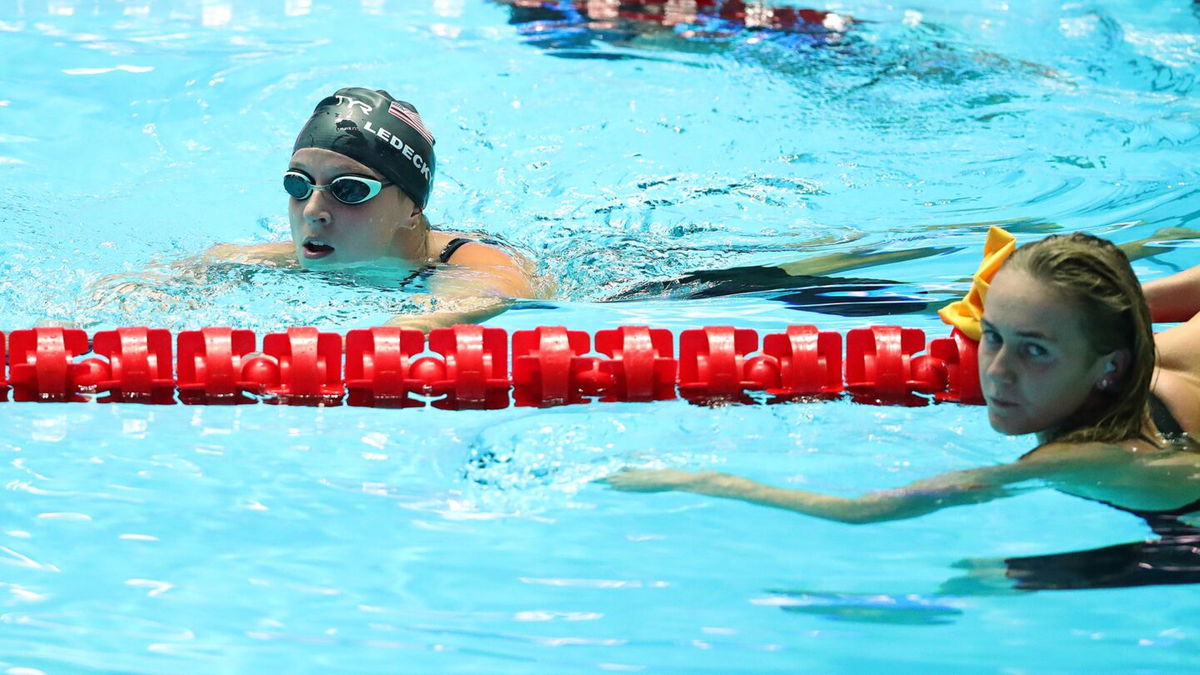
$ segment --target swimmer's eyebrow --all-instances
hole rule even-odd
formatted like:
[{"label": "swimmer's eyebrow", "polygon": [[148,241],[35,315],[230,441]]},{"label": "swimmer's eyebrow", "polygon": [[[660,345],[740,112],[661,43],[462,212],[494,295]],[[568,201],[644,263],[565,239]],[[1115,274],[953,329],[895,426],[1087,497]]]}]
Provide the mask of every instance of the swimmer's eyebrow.
[{"label": "swimmer's eyebrow", "polygon": [[[327,168],[333,173],[337,175],[348,175],[361,176],[371,178],[378,180],[385,180],[373,171],[369,169],[365,171],[353,166],[336,164]],[[301,161],[291,161],[288,170],[298,170],[311,175],[314,173],[308,165]]]},{"label": "swimmer's eyebrow", "polygon": [[[1017,331],[1017,337],[1030,338],[1053,342],[1057,342],[1057,338],[1039,331],[1034,330],[1032,331]],[[996,330],[992,323],[984,319],[981,319],[981,323],[985,329],[992,330]]]}]

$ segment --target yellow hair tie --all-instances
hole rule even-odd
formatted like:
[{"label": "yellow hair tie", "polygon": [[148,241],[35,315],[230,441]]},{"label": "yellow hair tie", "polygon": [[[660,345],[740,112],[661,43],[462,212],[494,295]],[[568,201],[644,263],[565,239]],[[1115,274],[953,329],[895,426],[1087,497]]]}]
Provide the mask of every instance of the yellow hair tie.
[{"label": "yellow hair tie", "polygon": [[980,323],[983,312],[985,299],[993,276],[1016,247],[1015,237],[1002,228],[991,226],[985,243],[983,260],[973,279],[972,287],[962,300],[952,302],[938,311],[943,322],[954,326],[974,341],[980,340],[982,332]]}]

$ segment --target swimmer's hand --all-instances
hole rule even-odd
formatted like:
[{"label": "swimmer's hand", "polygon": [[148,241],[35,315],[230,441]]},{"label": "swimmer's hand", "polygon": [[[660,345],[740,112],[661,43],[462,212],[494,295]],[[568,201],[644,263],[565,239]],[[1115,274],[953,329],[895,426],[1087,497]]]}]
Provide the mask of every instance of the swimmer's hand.
[{"label": "swimmer's hand", "polygon": [[607,484],[610,488],[621,491],[634,492],[657,492],[677,490],[686,490],[697,485],[708,478],[710,474],[683,471],[672,469],[634,469],[626,467],[600,481]]},{"label": "swimmer's hand", "polygon": [[426,333],[435,328],[450,327],[459,324],[479,323],[499,314],[506,310],[511,302],[505,298],[487,297],[463,297],[437,298],[427,295],[412,296],[412,302],[424,311],[414,314],[397,316],[387,321],[384,325],[419,330]]}]

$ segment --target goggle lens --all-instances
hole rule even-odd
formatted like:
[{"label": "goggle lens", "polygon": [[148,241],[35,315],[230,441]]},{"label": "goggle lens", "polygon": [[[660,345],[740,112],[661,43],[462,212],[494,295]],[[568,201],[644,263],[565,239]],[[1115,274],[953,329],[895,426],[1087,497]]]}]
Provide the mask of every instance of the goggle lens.
[{"label": "goggle lens", "polygon": [[[330,193],[338,200],[346,204],[357,204],[368,200],[378,192],[378,187],[373,193],[372,188],[364,179],[346,176],[334,179],[329,185]],[[378,184],[377,180],[372,182]]]},{"label": "goggle lens", "polygon": [[305,177],[299,174],[289,172],[284,175],[283,185],[286,192],[292,197],[298,200],[303,200],[308,198],[312,192],[313,184]]},{"label": "goggle lens", "polygon": [[319,185],[312,183],[310,178],[299,172],[290,171],[285,173],[283,182],[285,191],[292,197],[298,200],[306,200],[314,190],[329,190],[331,195],[340,202],[349,205],[360,204],[376,196],[384,186],[391,185],[372,179],[355,176],[343,176],[336,178],[326,185]]}]

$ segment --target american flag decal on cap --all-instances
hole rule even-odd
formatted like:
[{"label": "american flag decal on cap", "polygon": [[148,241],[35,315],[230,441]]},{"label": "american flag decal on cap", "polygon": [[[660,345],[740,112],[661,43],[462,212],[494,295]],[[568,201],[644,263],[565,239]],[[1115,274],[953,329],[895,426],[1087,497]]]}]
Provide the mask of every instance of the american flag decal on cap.
[{"label": "american flag decal on cap", "polygon": [[431,133],[424,125],[416,111],[406,108],[398,102],[392,102],[389,107],[388,112],[392,115],[402,120],[416,131],[432,146],[434,143],[434,139]]}]

